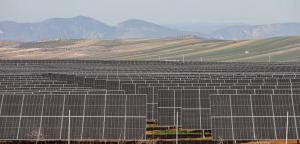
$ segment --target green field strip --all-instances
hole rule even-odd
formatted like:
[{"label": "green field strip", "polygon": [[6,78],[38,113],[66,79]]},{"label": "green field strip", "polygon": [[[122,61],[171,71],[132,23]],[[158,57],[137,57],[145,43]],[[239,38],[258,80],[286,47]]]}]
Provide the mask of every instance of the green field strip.
[{"label": "green field strip", "polygon": [[[222,57],[225,58],[226,56],[227,59],[235,59],[236,57],[253,56],[260,54],[265,53],[271,52],[272,51],[268,49],[274,49],[272,50],[279,49],[285,49],[281,47],[279,48],[273,45],[273,47],[264,48],[264,47],[266,44],[265,42],[260,42],[256,43],[255,41],[255,44],[252,44],[252,43],[245,46],[234,48],[229,48],[218,51],[212,52],[207,53],[203,55],[200,56],[203,57],[209,58],[218,57],[218,60],[226,60],[226,59],[221,59]],[[247,49],[250,53],[246,55],[245,56],[245,52]],[[272,43],[274,40],[267,42],[267,45],[270,43]],[[239,55],[241,56],[238,56]],[[230,58],[231,57],[233,58]]]}]

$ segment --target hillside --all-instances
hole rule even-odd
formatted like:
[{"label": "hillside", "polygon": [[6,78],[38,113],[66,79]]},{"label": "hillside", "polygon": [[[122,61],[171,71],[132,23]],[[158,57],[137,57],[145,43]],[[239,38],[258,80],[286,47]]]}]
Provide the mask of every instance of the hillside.
[{"label": "hillside", "polygon": [[4,41],[0,42],[0,58],[3,59],[90,59],[113,60],[183,60],[183,56],[185,60],[198,61],[268,61],[271,55],[271,61],[300,61],[300,37],[281,37],[258,40],[246,40],[240,41],[210,40],[193,37],[182,37],[180,38],[133,39],[113,40],[85,40],[81,39],[65,40],[56,40],[40,42],[22,42]]}]

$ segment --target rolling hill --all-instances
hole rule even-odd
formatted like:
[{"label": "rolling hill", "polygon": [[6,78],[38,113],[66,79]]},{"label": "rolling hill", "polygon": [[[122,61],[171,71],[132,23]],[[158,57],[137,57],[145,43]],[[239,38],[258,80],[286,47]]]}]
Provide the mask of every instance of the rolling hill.
[{"label": "rolling hill", "polygon": [[263,61],[269,61],[269,56],[271,57],[271,61],[300,61],[300,37],[279,37],[266,39],[233,41],[229,40],[212,40],[195,37],[170,38],[155,38],[133,39],[103,40],[99,40],[95,39],[91,40],[78,39],[66,40],[57,40],[38,42],[26,42],[4,41],[0,41],[0,59],[82,59],[105,60],[168,60],[172,61],[176,60],[195,61],[232,61],[245,62],[254,61],[258,62]]}]

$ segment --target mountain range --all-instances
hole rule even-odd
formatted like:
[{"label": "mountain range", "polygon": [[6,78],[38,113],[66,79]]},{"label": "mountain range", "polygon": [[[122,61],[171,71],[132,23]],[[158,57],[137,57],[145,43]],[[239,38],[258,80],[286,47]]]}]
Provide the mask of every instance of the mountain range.
[{"label": "mountain range", "polygon": [[0,39],[5,40],[28,41],[36,41],[58,39],[97,39],[101,38],[105,39],[128,38],[168,37],[171,37],[177,35],[197,35],[196,33],[190,32],[186,32],[173,29],[162,26],[152,23],[140,20],[135,19],[131,19],[123,22],[115,26],[110,26],[96,20],[92,18],[81,16],[70,18],[54,18],[46,20],[41,22],[35,23],[27,23],[5,22],[0,22]]},{"label": "mountain range", "polygon": [[130,19],[120,23],[115,26],[111,26],[89,17],[81,16],[70,18],[56,18],[48,19],[44,21],[35,23],[20,23],[9,21],[0,22],[0,40],[30,41],[41,41],[57,39],[121,39],[126,38],[151,38],[174,37],[190,35],[212,39],[237,40],[252,39],[256,39],[286,36],[295,36],[300,35],[300,23],[284,23],[261,25],[213,25],[208,28],[200,24],[198,25],[193,25],[193,28],[189,27],[171,26],[165,26],[137,19]]}]

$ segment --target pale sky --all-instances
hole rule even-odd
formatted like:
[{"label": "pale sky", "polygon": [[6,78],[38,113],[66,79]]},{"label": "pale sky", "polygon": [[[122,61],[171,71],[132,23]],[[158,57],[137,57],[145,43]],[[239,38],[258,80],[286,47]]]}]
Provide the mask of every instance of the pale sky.
[{"label": "pale sky", "polygon": [[115,24],[128,19],[132,19],[132,18],[145,20],[161,24],[195,23],[201,22],[216,23],[234,23],[257,24],[261,24],[287,22],[300,22],[300,0],[0,0],[0,21],[34,22],[42,21],[49,18],[58,17],[64,18],[77,16],[79,15],[92,17],[108,24]]}]

